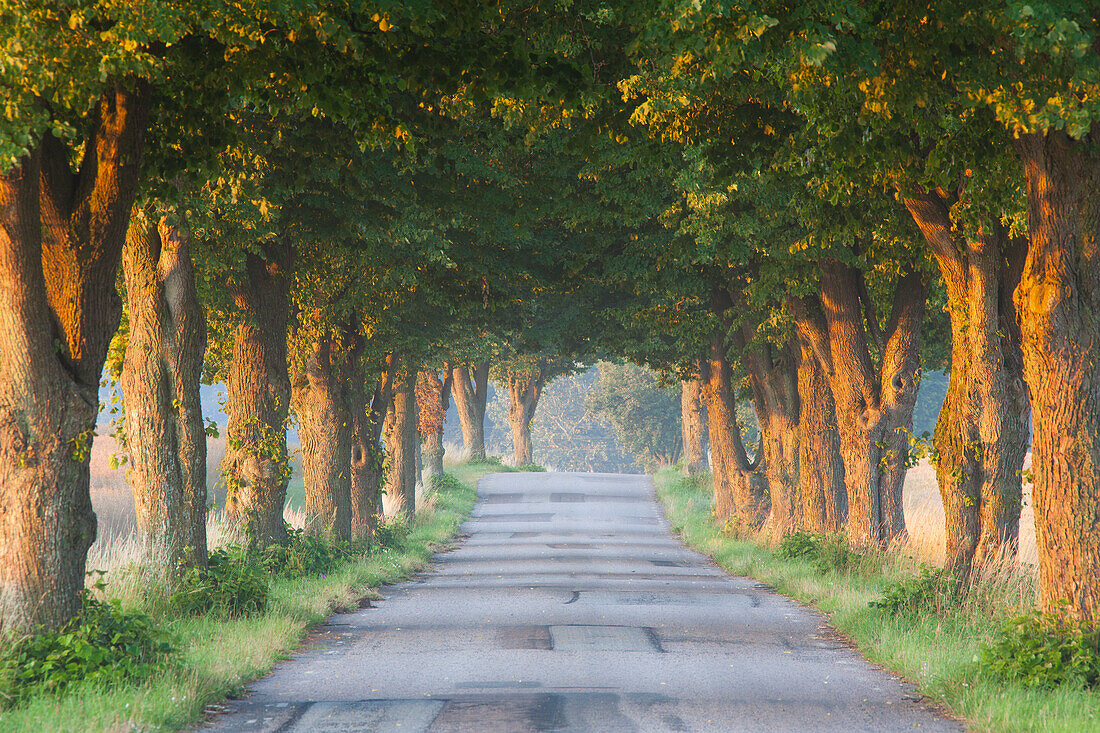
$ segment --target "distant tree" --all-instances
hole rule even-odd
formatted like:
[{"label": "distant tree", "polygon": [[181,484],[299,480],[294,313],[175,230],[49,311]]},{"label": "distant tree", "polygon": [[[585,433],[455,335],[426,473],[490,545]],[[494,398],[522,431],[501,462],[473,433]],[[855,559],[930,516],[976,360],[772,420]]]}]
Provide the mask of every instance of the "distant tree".
[{"label": "distant tree", "polygon": [[597,366],[600,378],[586,400],[588,408],[608,421],[612,426],[620,443],[627,452],[633,454],[635,461],[647,471],[674,464],[681,454],[680,395],[677,389],[659,385],[656,372],[629,362],[623,363],[600,362]]}]

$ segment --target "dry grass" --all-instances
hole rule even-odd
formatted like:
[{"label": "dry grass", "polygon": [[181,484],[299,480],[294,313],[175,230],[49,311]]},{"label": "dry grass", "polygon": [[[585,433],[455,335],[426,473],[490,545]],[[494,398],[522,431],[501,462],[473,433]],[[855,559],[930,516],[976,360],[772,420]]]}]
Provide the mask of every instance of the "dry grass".
[{"label": "dry grass", "polygon": [[[942,567],[945,551],[944,511],[936,480],[935,468],[925,460],[908,472],[904,488],[903,505],[909,536],[906,552],[918,560]],[[1030,486],[1024,485],[1024,505],[1021,515],[1018,554],[1021,567],[1032,574],[1037,573],[1037,553],[1034,512],[1031,501]],[[1025,463],[1025,468],[1030,466],[1030,455]]]},{"label": "dry grass", "polygon": [[[101,429],[101,435],[94,440],[91,457],[91,497],[98,524],[97,538],[89,550],[86,568],[105,572],[108,578],[139,563],[142,555],[140,541],[136,533],[134,504],[131,489],[127,483],[125,466],[115,469],[110,468],[110,457],[118,450],[116,441]],[[207,483],[209,495],[215,507],[224,506],[224,491],[220,490],[219,467],[225,453],[225,437],[208,439]],[[209,513],[207,521],[207,541],[210,550],[240,539],[225,521],[223,512],[216,508]],[[302,507],[289,503],[284,509],[284,519],[294,527],[302,528],[306,520]],[[300,475],[300,462],[295,467]],[[89,578],[89,584],[96,579]]]}]

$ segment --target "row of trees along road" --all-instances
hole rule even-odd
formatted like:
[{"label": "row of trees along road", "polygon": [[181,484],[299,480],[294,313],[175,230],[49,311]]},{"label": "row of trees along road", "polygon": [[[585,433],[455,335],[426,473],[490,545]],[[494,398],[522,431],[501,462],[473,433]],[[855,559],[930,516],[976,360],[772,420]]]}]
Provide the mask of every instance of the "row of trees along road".
[{"label": "row of trees along road", "polygon": [[[639,2],[351,4],[314,0],[193,5],[146,0],[125,6],[8,4],[0,12],[0,347],[0,631],[59,626],[76,612],[95,521],[89,497],[89,452],[104,365],[123,383],[124,437],[139,523],[152,567],[205,562],[205,428],[198,401],[199,381],[228,381],[227,514],[263,544],[284,539],[288,420],[299,423],[310,531],[340,538],[372,532],[384,488],[388,512],[412,512],[419,434],[429,472],[439,472],[441,416],[453,396],[468,449],[480,456],[488,379],[509,389],[517,462],[530,461],[529,422],[546,381],[602,357],[629,358],[683,382],[687,462],[699,466],[705,411],[718,517],[747,529],[845,531],[855,546],[883,546],[905,535],[900,492],[911,454],[913,409],[923,367],[951,367],[948,395],[932,440],[947,523],[948,565],[962,575],[1018,537],[1024,459],[1030,444],[1043,607],[1095,620],[1100,599],[1100,399],[1096,333],[1100,332],[1098,21],[1088,8],[1069,2],[908,4]],[[760,442],[745,441],[744,403],[751,404]]]}]

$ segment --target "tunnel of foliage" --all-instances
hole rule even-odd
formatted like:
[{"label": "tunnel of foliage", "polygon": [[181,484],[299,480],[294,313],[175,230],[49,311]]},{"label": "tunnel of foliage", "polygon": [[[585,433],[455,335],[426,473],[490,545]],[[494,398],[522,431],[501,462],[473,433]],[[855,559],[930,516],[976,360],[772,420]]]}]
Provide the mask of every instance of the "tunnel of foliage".
[{"label": "tunnel of foliage", "polygon": [[466,451],[483,458],[489,385],[505,400],[514,464],[533,463],[532,417],[547,386],[603,361],[584,411],[598,412],[646,468],[680,462],[686,471],[712,470],[717,516],[775,536],[844,531],[855,548],[882,547],[906,535],[900,488],[915,456],[914,415],[924,370],[950,373],[931,443],[946,519],[948,569],[960,577],[1017,540],[1025,478],[1033,483],[1043,609],[1092,622],[1100,611],[1100,29],[1092,7],[1071,1],[915,3],[736,3],[606,0],[455,2],[290,0],[3,3],[0,15],[0,633],[65,628],[81,609],[87,550],[98,534],[88,486],[101,379],[117,380],[125,399],[116,425],[148,564],[190,572],[207,567],[207,430],[199,385],[226,383],[225,512],[259,548],[288,541],[283,512],[290,469],[286,429],[295,424],[301,441],[307,535],[350,541],[372,536],[381,514],[408,515],[420,486],[442,471],[445,417],[452,402]]}]

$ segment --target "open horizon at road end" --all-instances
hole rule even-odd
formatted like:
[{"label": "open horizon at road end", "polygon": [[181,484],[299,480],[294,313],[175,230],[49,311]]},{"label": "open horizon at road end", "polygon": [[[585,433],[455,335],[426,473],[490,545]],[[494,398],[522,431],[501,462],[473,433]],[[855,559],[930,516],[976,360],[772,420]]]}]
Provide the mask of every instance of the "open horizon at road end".
[{"label": "open horizon at road end", "polygon": [[208,728],[226,731],[728,731],[768,729],[779,731],[961,731],[964,727],[921,702],[915,688],[867,662],[835,635],[822,614],[801,606],[748,578],[729,576],[702,555],[686,548],[671,532],[646,476],[613,474],[515,473],[487,475],[479,486],[477,506],[461,531],[464,541],[435,557],[432,569],[415,580],[384,588],[375,607],[335,616],[309,638],[301,650],[208,723]]}]

